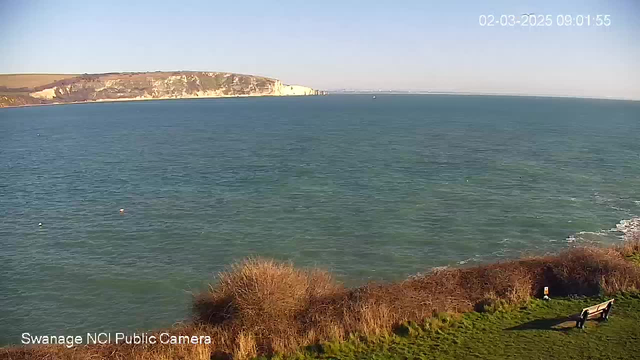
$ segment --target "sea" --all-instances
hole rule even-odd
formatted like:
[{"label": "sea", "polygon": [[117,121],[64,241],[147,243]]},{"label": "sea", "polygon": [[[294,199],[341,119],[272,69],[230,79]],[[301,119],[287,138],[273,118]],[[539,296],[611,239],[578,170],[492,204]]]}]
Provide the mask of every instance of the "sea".
[{"label": "sea", "polygon": [[373,281],[394,281],[438,267],[468,266],[558,251],[571,246],[590,243],[606,245],[618,243],[629,225],[637,224],[640,213],[640,102],[566,98],[433,95],[377,95],[375,99],[370,95],[336,95],[305,97],[266,97],[97,103],[0,109],[0,344],[20,344],[22,332],[34,335],[82,335],[87,333],[142,331],[170,327],[189,318],[192,295],[215,281],[216,274],[250,255],[292,262],[295,266],[324,268],[349,287]]}]

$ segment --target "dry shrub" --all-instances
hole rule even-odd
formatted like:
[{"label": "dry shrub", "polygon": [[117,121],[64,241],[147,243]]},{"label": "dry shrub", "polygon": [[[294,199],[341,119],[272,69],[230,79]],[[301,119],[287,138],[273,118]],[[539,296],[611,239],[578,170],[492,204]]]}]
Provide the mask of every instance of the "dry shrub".
[{"label": "dry shrub", "polygon": [[616,250],[609,248],[582,247],[569,250],[559,256],[551,257],[548,261],[545,281],[550,284],[557,294],[562,295],[576,294],[583,295],[594,295],[602,293],[609,294],[623,290],[634,290],[640,288],[640,270],[627,260]]},{"label": "dry shrub", "polygon": [[636,231],[625,235],[625,240],[623,244],[616,249],[620,254],[626,257],[636,256],[640,256],[640,231]]},{"label": "dry shrub", "polygon": [[[248,343],[253,343],[258,352],[266,354],[290,351],[301,346],[300,336],[304,326],[298,320],[304,311],[314,299],[323,297],[342,288],[332,280],[328,273],[316,270],[310,271],[297,269],[290,263],[280,263],[270,260],[252,258],[232,266],[230,271],[219,274],[219,284],[215,287],[210,287],[209,291],[196,297],[194,307],[196,321],[216,325],[225,326],[236,337]],[[234,353],[251,353],[248,346],[236,346]]]},{"label": "dry shrub", "polygon": [[510,303],[516,303],[528,300],[532,296],[533,286],[532,274],[518,262],[507,262],[481,267],[477,267],[463,270],[460,285],[472,302],[476,302],[482,299],[484,294],[491,291],[496,297],[504,300]]},{"label": "dry shrub", "polygon": [[354,290],[350,291],[340,303],[341,307],[339,311],[334,318],[333,322],[341,325],[345,334],[359,333],[368,336],[373,336],[389,332],[394,324],[403,316],[402,309],[403,303],[398,301],[403,295],[403,293],[392,293],[394,289],[379,285],[371,284]]},{"label": "dry shrub", "polygon": [[257,346],[256,342],[255,337],[252,333],[241,331],[237,336],[236,345],[235,343],[233,354],[233,358],[241,360],[253,358],[257,356]]}]

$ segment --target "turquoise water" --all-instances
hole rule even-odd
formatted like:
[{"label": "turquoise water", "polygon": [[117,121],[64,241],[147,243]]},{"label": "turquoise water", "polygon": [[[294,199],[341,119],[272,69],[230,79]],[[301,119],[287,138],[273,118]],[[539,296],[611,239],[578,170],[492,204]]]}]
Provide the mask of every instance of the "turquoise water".
[{"label": "turquoise water", "polygon": [[169,326],[188,316],[190,291],[199,289],[228,264],[249,255],[261,255],[329,269],[349,285],[372,280],[393,280],[437,266],[471,264],[566,248],[571,241],[617,242],[617,232],[599,232],[640,214],[640,103],[602,100],[431,95],[345,96],[334,95],[322,97],[213,99],[85,104],[0,110],[0,343],[18,343],[22,332],[47,335],[140,330]]}]

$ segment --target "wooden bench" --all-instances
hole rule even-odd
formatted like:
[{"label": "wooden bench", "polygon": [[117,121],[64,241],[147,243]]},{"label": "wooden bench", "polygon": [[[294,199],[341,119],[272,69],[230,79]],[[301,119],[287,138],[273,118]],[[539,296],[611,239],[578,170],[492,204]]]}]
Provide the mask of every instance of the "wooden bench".
[{"label": "wooden bench", "polygon": [[587,320],[591,318],[594,318],[599,315],[602,320],[607,320],[615,299],[612,299],[596,305],[595,305],[582,309],[580,313],[574,315],[570,317],[577,322],[575,327],[583,329]]}]

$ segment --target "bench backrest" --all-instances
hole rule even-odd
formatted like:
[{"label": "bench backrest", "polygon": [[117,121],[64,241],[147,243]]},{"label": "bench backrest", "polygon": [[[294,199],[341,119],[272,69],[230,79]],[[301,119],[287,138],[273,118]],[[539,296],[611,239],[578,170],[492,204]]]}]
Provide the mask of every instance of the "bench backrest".
[{"label": "bench backrest", "polygon": [[581,314],[582,314],[586,311],[590,314],[592,314],[603,310],[606,309],[609,304],[614,302],[614,298],[605,302],[595,305],[582,309]]}]

